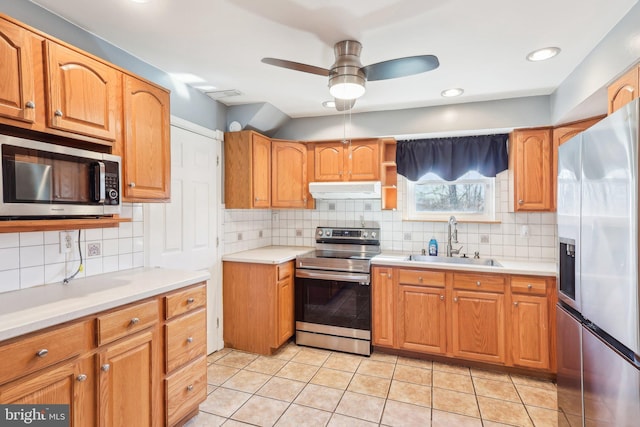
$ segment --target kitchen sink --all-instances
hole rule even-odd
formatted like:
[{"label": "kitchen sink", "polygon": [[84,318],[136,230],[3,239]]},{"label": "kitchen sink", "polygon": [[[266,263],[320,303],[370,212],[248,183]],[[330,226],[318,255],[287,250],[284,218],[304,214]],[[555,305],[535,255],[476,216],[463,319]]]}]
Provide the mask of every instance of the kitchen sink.
[{"label": "kitchen sink", "polygon": [[494,259],[490,258],[477,258],[479,259],[471,258],[453,257],[433,256],[417,254],[412,254],[409,258],[410,261],[426,262],[445,263],[453,264],[474,265],[490,266],[499,267],[503,267],[500,263]]}]

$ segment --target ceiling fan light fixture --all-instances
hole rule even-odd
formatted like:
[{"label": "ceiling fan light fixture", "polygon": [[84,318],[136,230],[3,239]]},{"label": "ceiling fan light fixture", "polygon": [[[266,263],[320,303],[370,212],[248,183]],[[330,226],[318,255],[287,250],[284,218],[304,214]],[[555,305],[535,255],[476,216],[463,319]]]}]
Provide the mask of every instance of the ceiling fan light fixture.
[{"label": "ceiling fan light fixture", "polygon": [[334,100],[329,100],[322,102],[322,106],[326,108],[334,109],[336,106],[336,104]]},{"label": "ceiling fan light fixture", "polygon": [[330,79],[329,84],[329,93],[335,98],[347,100],[357,99],[365,94],[365,79],[358,75],[340,75]]},{"label": "ceiling fan light fixture", "polygon": [[462,95],[465,91],[461,88],[450,88],[452,89],[448,89],[441,92],[441,96],[444,97],[456,97]]},{"label": "ceiling fan light fixture", "polygon": [[560,53],[561,49],[557,47],[544,47],[546,48],[539,49],[532,52],[527,55],[527,60],[534,62],[546,60],[558,55]]}]

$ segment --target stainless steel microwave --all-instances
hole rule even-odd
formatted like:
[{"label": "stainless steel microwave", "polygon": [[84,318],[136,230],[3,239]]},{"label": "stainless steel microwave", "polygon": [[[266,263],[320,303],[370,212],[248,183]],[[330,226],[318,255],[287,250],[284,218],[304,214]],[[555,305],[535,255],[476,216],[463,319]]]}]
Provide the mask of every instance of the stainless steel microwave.
[{"label": "stainless steel microwave", "polygon": [[0,217],[7,218],[30,217],[87,217],[119,214],[121,210],[121,158],[118,156],[34,141],[0,134]]}]

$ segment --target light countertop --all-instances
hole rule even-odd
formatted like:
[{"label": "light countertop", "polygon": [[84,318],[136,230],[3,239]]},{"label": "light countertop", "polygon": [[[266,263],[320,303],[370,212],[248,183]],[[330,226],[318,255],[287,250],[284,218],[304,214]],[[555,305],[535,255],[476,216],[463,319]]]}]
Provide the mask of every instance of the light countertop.
[{"label": "light countertop", "polygon": [[309,252],[315,250],[315,247],[284,246],[267,246],[259,248],[225,255],[222,258],[223,261],[227,261],[264,264],[278,264],[293,260],[298,256]]},{"label": "light countertop", "polygon": [[89,315],[177,289],[206,280],[211,276],[208,271],[188,271],[159,268],[138,268],[72,280],[68,285],[61,284],[49,284],[0,294],[0,341]]},{"label": "light countertop", "polygon": [[505,258],[492,258],[503,266],[468,265],[455,263],[423,261],[409,261],[409,253],[399,252],[384,252],[373,258],[372,263],[374,265],[441,269],[465,271],[471,271],[497,273],[529,275],[542,276],[556,276],[557,270],[556,262],[541,262],[516,260]]}]

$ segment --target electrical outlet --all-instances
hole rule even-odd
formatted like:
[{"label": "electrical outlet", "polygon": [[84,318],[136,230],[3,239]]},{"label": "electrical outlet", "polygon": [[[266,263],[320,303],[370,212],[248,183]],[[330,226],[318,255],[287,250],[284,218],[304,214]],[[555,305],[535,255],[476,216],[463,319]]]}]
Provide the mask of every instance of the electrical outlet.
[{"label": "electrical outlet", "polygon": [[481,235],[480,238],[480,243],[488,243],[490,242],[489,237],[489,235]]},{"label": "electrical outlet", "polygon": [[296,229],[295,232],[296,237],[302,237],[303,234],[301,229]]},{"label": "electrical outlet", "polygon": [[95,243],[88,243],[87,246],[87,257],[101,256],[101,243],[97,242],[93,242]]},{"label": "electrical outlet", "polygon": [[259,232],[259,238],[263,238],[263,232],[261,229]]},{"label": "electrical outlet", "polygon": [[522,225],[520,231],[520,236],[523,237],[528,238],[529,236],[529,226],[527,225]]},{"label": "electrical outlet", "polygon": [[371,211],[372,209],[372,204],[370,203],[365,202],[364,205],[364,210],[367,211]]},{"label": "electrical outlet", "polygon": [[237,233],[237,240],[239,241],[243,240],[243,234],[241,233]]},{"label": "electrical outlet", "polygon": [[73,235],[71,231],[61,231],[59,234],[60,253],[70,253],[73,247],[74,241]]},{"label": "electrical outlet", "polygon": [[328,210],[331,211],[335,211],[336,209],[336,204],[332,202],[329,202],[328,205]]},{"label": "electrical outlet", "polygon": [[410,232],[406,232],[405,234],[404,232],[404,240],[408,241],[412,240],[412,236]]}]

